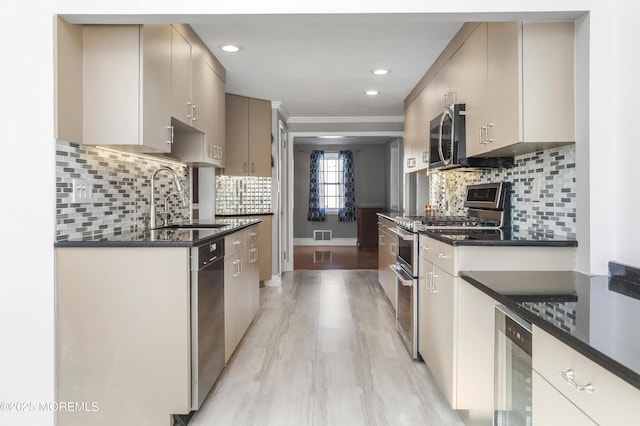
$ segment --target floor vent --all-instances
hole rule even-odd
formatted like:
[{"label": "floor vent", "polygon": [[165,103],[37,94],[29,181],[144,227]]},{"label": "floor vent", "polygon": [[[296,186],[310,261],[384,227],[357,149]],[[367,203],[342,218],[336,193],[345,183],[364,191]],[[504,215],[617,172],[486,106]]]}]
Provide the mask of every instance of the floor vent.
[{"label": "floor vent", "polygon": [[332,230],[314,230],[313,233],[313,240],[316,241],[331,241],[332,239]]}]

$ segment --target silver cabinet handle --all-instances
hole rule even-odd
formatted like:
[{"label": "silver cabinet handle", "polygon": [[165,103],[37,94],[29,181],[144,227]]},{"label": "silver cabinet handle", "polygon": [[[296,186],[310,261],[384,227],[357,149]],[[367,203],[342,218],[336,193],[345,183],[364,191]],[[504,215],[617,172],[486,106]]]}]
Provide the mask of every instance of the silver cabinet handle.
[{"label": "silver cabinet handle", "polygon": [[441,252],[439,253],[438,253],[437,257],[440,259],[445,259],[449,256],[446,256],[445,254]]},{"label": "silver cabinet handle", "polygon": [[428,272],[425,278],[426,283],[426,287],[425,287],[428,292],[432,292],[433,288],[432,278],[433,276],[433,272]]},{"label": "silver cabinet handle", "polygon": [[420,249],[426,251],[430,250],[430,247],[425,245],[424,245],[420,247]]},{"label": "silver cabinet handle", "polygon": [[248,169],[247,168],[247,162],[243,162],[243,169],[244,173],[247,173]]},{"label": "silver cabinet handle", "polygon": [[189,100],[186,105],[187,105],[187,117],[188,119],[192,119],[193,107],[191,102]]},{"label": "silver cabinet handle", "polygon": [[493,143],[493,138],[490,138],[490,130],[493,126],[493,123],[489,123],[487,126],[487,139],[488,143]]},{"label": "silver cabinet handle", "polygon": [[579,392],[585,392],[589,394],[593,394],[595,388],[589,383],[585,385],[578,385],[575,380],[575,376],[574,371],[570,369],[566,371],[562,371],[558,374],[565,380],[565,382]]},{"label": "silver cabinet handle", "polygon": [[250,231],[250,236],[256,236],[257,234],[257,232],[253,231],[251,233]]},{"label": "silver cabinet handle", "polygon": [[438,275],[437,276],[435,272],[432,272],[431,275],[431,283],[432,281],[431,289],[431,293],[438,293],[437,289],[436,288],[436,279]]},{"label": "silver cabinet handle", "polygon": [[166,127],[169,131],[169,140],[167,140],[168,145],[169,144],[173,144],[174,142],[174,126],[170,125]]},{"label": "silver cabinet handle", "polygon": [[[488,130],[486,125],[482,125],[484,126],[481,126],[480,139],[480,143],[483,144],[487,144],[488,134]],[[485,135],[483,138],[483,131]]]},{"label": "silver cabinet handle", "polygon": [[232,243],[235,245],[237,245],[241,244],[241,240],[236,240]]}]

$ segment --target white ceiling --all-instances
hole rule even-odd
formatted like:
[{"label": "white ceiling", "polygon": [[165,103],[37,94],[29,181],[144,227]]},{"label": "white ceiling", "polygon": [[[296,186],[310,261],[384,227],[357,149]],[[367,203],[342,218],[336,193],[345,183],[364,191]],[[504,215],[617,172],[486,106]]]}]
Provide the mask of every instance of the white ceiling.
[{"label": "white ceiling", "polygon": [[[311,15],[230,15],[208,16],[206,22],[192,23],[193,28],[227,70],[226,92],[235,94],[281,102],[289,117],[403,117],[403,101],[461,26],[462,22],[434,22],[433,16],[417,14],[374,14],[340,15],[315,14]],[[221,51],[218,45],[232,43],[242,46],[242,52],[231,54]],[[374,76],[370,71],[379,67],[388,68],[392,72],[385,76]],[[368,89],[380,90],[380,95],[371,97],[363,94]]]}]

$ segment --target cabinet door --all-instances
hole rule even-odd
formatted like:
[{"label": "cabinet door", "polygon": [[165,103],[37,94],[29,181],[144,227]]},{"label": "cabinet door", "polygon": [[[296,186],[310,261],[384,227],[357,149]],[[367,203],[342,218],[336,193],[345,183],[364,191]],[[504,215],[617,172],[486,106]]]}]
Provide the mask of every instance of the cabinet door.
[{"label": "cabinet door", "polygon": [[551,385],[541,376],[534,370],[532,376],[532,426],[563,426],[567,425],[576,426],[595,426],[596,424],[589,417]]},{"label": "cabinet door", "polygon": [[225,175],[242,176],[248,174],[248,146],[249,130],[248,126],[249,106],[248,98],[226,94],[226,110],[225,123],[226,131],[226,144]]},{"label": "cabinet door", "polygon": [[433,307],[432,298],[430,294],[430,279],[432,272],[432,266],[424,257],[420,256],[419,261],[418,296],[418,351],[428,365],[433,362],[429,351],[434,342],[432,329],[433,325],[431,322],[433,315]]},{"label": "cabinet door", "polygon": [[522,140],[521,130],[523,125],[522,104],[522,24],[517,22],[491,22],[487,26],[488,108],[489,115],[488,122],[489,142],[485,148],[492,150],[516,143]]},{"label": "cabinet door", "polygon": [[225,364],[229,359],[237,346],[239,339],[237,333],[237,313],[236,302],[237,298],[238,264],[238,258],[237,253],[225,254],[224,267],[224,283],[225,331]]},{"label": "cabinet door", "polygon": [[456,73],[457,84],[463,88],[459,89],[463,94],[466,112],[466,148],[468,157],[484,152],[486,148],[483,143],[488,116],[487,107],[487,23],[481,23],[478,27],[464,43],[459,51],[460,55]]},{"label": "cabinet door", "polygon": [[385,280],[386,268],[388,268],[387,261],[387,250],[388,238],[386,234],[384,226],[379,221],[378,230],[378,280],[384,291],[384,284]]},{"label": "cabinet door", "polygon": [[404,161],[403,163],[404,173],[416,171],[418,162],[416,151],[419,125],[419,102],[417,97],[405,108],[405,119],[404,142],[403,148],[404,150]]},{"label": "cabinet door", "polygon": [[434,345],[436,352],[434,362],[429,367],[441,391],[452,407],[457,408],[455,395],[454,370],[454,349],[455,315],[454,298],[455,282],[453,277],[446,272],[434,266],[432,280],[433,311],[434,315],[432,322],[434,326]]},{"label": "cabinet door", "polygon": [[271,168],[271,103],[267,101],[249,98],[249,102],[248,141],[249,139],[248,156],[248,174],[252,176],[258,176],[271,177],[272,173]]},{"label": "cabinet door", "polygon": [[214,83],[215,103],[215,133],[213,145],[218,148],[217,165],[220,167],[225,167],[226,148],[225,135],[225,116],[226,112],[225,91],[225,81],[215,73]]},{"label": "cabinet door", "polygon": [[485,416],[490,418],[493,412],[494,380],[494,351],[495,309],[496,301],[462,279],[457,278],[457,338],[456,352],[457,390],[456,394],[457,409],[471,409],[482,412]]},{"label": "cabinet door", "polygon": [[171,114],[171,27],[167,25],[143,25],[141,29],[142,35],[142,77],[143,93],[141,118],[142,122],[142,131],[141,140],[143,145],[156,152],[167,153],[171,151],[171,139],[169,130]]},{"label": "cabinet door", "polygon": [[198,130],[205,133],[209,130],[208,125],[213,118],[215,105],[214,94],[214,72],[207,64],[204,58],[198,52],[192,51],[191,60],[192,58],[192,76],[191,99],[193,106],[192,126]]},{"label": "cabinet door", "polygon": [[185,124],[191,125],[192,112],[191,105],[191,46],[176,29],[172,27],[171,44],[171,115]]}]

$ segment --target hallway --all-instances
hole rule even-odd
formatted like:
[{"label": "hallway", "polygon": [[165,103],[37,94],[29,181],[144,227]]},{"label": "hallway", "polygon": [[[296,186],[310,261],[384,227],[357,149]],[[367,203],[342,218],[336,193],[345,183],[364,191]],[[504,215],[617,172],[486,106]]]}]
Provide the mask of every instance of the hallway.
[{"label": "hallway", "polygon": [[412,361],[395,330],[393,310],[377,281],[377,271],[297,271],[284,274],[281,287],[266,287],[261,289],[261,309],[208,398],[189,425],[276,425],[280,426],[325,425],[462,425],[461,421],[437,390],[424,363]]}]

